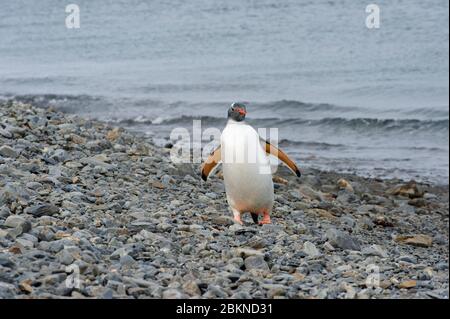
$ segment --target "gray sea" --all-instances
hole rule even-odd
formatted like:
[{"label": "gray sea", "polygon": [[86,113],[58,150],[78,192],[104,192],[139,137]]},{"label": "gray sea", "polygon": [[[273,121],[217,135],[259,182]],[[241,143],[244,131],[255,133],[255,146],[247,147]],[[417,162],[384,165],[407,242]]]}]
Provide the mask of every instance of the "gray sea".
[{"label": "gray sea", "polygon": [[[381,0],[377,1],[335,0],[255,0],[251,1],[233,0],[148,1],[138,0],[72,0],[80,9],[80,29],[66,29],[66,2],[58,0],[0,0],[0,95],[4,98],[14,98],[44,106],[49,104],[68,112],[116,123],[147,134],[160,144],[166,143],[172,129],[176,127],[191,128],[193,119],[202,119],[202,126],[224,128],[227,107],[234,101],[248,102],[248,121],[256,127],[279,128],[280,146],[295,158],[301,166],[385,178],[394,177],[449,184],[449,4],[447,0]],[[366,6],[373,1],[380,6],[380,29],[366,28]]]}]

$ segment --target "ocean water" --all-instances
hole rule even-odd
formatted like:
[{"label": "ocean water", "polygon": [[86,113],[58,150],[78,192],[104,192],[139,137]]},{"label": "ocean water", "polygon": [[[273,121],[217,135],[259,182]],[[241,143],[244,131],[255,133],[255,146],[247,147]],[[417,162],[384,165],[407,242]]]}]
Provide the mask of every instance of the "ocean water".
[{"label": "ocean water", "polygon": [[234,0],[213,1],[203,0],[179,1],[108,0],[89,1],[73,0],[80,8],[81,28],[68,30],[65,26],[65,3],[57,0],[0,0],[0,96],[28,101],[44,106],[51,105],[65,111],[120,124],[130,129],[146,133],[158,143],[165,144],[174,127],[191,128],[193,119],[202,119],[202,127],[224,128],[227,107],[234,101],[248,102],[248,121],[256,127],[278,128],[281,147],[295,158],[301,166],[386,178],[395,177],[448,184],[449,172],[449,5],[447,0],[376,0],[381,10],[380,29],[368,29],[365,24],[367,4],[372,2],[348,0],[283,1],[269,0],[240,1]]}]

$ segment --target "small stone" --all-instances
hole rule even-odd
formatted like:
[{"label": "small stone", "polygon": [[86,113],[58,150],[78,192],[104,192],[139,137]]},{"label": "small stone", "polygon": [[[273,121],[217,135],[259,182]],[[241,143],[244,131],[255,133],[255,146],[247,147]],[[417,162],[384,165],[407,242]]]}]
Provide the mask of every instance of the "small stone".
[{"label": "small stone", "polygon": [[5,254],[0,253],[0,266],[9,268],[13,268],[15,267],[15,263]]},{"label": "small stone", "polygon": [[317,257],[321,255],[320,251],[318,250],[314,244],[308,241],[304,243],[303,248],[303,252],[307,254],[309,256],[313,258]]},{"label": "small stone", "polygon": [[26,213],[38,217],[46,215],[51,216],[55,214],[59,213],[59,208],[56,206],[52,204],[39,204],[41,205],[36,205],[31,207],[27,207],[24,211]]},{"label": "small stone", "polygon": [[32,284],[32,280],[30,279],[26,279],[28,280],[21,281],[19,284],[19,289],[27,293],[32,293],[33,291],[33,289],[31,285]]},{"label": "small stone", "polygon": [[7,130],[3,129],[0,126],[0,136],[2,136],[6,138],[8,138],[8,139],[13,137],[13,134]]},{"label": "small stone", "polygon": [[233,217],[222,215],[218,215],[220,216],[215,216],[211,217],[211,222],[218,225],[224,225],[229,226],[227,225],[232,225],[234,222],[232,218]]},{"label": "small stone", "polygon": [[8,252],[15,254],[22,254],[22,250],[19,246],[15,245],[16,246],[11,246],[8,250]]},{"label": "small stone", "polygon": [[267,246],[267,242],[265,239],[255,235],[255,236],[252,237],[247,243],[248,246],[254,249],[261,249]]},{"label": "small stone", "polygon": [[127,254],[127,255],[122,256],[120,259],[120,264],[123,266],[130,266],[132,265],[136,262],[132,257]]},{"label": "small stone", "polygon": [[361,252],[362,252],[363,255],[370,256],[377,256],[383,258],[387,258],[388,256],[387,252],[380,246],[375,244],[368,247],[364,247]]},{"label": "small stone", "polygon": [[238,248],[234,250],[234,255],[238,257],[242,257],[244,258],[254,256],[263,256],[263,253],[259,250],[247,248]]},{"label": "small stone", "polygon": [[[109,288],[105,288],[107,289],[102,290],[102,292],[100,296],[101,299],[112,299],[113,297],[114,291],[111,289]],[[103,286],[102,288],[104,288]]]},{"label": "small stone", "polygon": [[18,157],[18,155],[17,151],[10,147],[6,145],[4,145],[0,147],[0,156],[2,156],[8,158],[14,158]]},{"label": "small stone", "polygon": [[173,289],[171,288],[166,290],[165,290],[162,295],[162,298],[165,299],[184,299],[188,297],[183,293],[177,289]]},{"label": "small stone", "polygon": [[331,252],[331,251],[335,251],[335,249],[328,241],[324,243],[323,246],[324,249]]},{"label": "small stone", "polygon": [[399,235],[395,237],[395,241],[399,243],[406,244],[419,247],[431,247],[432,245],[432,238],[427,235],[419,234],[417,235]]},{"label": "small stone", "polygon": [[69,265],[73,263],[74,259],[73,256],[66,250],[64,249],[62,250],[56,254],[56,256],[59,262],[65,265]]},{"label": "small stone", "polygon": [[401,289],[408,289],[416,287],[417,283],[415,280],[407,280],[402,282],[397,286]]},{"label": "small stone", "polygon": [[0,281],[0,298],[3,299],[10,299],[17,298],[16,293],[17,295],[17,290],[15,286],[15,285]]},{"label": "small stone", "polygon": [[285,179],[281,177],[277,176],[273,176],[272,181],[273,179],[274,184],[275,183],[286,185],[288,184],[288,180]]},{"label": "small stone", "polygon": [[424,196],[424,192],[420,186],[415,183],[417,182],[411,181],[406,184],[397,185],[397,186],[387,191],[388,195],[402,196],[412,198],[417,198],[422,197]]},{"label": "small stone", "polygon": [[1,208],[0,209],[0,219],[5,218],[7,218],[11,213],[9,209],[5,206]]},{"label": "small stone", "polygon": [[359,243],[356,239],[345,233],[341,231],[337,230],[333,228],[329,228],[326,233],[326,236],[330,243],[333,247],[337,247],[342,249],[351,250],[357,250],[357,251],[361,250],[360,244]]},{"label": "small stone", "polygon": [[415,256],[407,255],[403,255],[398,258],[398,261],[405,262],[413,264],[417,264],[418,261],[416,257]]},{"label": "small stone", "polygon": [[354,190],[351,184],[346,180],[342,178],[340,179],[339,179],[337,183],[339,188],[342,189],[344,189],[352,193],[354,192]]},{"label": "small stone", "polygon": [[257,255],[248,257],[244,260],[245,268],[248,270],[254,269],[259,270],[269,271],[269,267],[265,261],[263,256],[260,255]]},{"label": "small stone", "polygon": [[106,137],[110,142],[117,140],[120,135],[120,129],[118,128],[114,128],[114,129],[107,132]]},{"label": "small stone", "polygon": [[277,284],[266,284],[262,286],[262,287],[267,290],[267,298],[271,299],[280,296],[285,296],[287,289],[285,286]]},{"label": "small stone", "polygon": [[382,289],[385,289],[389,288],[392,284],[393,283],[389,280],[382,280],[379,285]]},{"label": "small stone", "polygon": [[322,192],[313,190],[312,188],[306,185],[301,185],[299,188],[299,193],[304,197],[310,200],[316,200],[321,201],[325,199],[325,197],[323,193]]},{"label": "small stone", "polygon": [[154,187],[160,189],[164,189],[167,187],[164,184],[158,181],[152,181],[151,184]]},{"label": "small stone", "polygon": [[10,215],[5,221],[4,225],[7,227],[16,228],[20,228],[21,230],[20,234],[29,232],[31,230],[32,226],[30,222],[24,218],[20,216],[16,215]]},{"label": "small stone", "polygon": [[340,217],[340,219],[341,223],[350,227],[350,228],[354,228],[354,227],[356,224],[356,222],[352,217],[348,216],[344,216]]},{"label": "small stone", "polygon": [[30,249],[34,247],[34,243],[28,240],[22,238],[18,238],[17,240],[16,238],[16,242],[25,248]]},{"label": "small stone", "polygon": [[196,282],[191,280],[185,283],[184,283],[182,287],[185,292],[191,296],[197,296],[201,295],[201,291],[197,283]]},{"label": "small stone", "polygon": [[434,275],[434,273],[431,267],[425,267],[418,275],[418,280],[424,281],[428,281],[432,279]]}]

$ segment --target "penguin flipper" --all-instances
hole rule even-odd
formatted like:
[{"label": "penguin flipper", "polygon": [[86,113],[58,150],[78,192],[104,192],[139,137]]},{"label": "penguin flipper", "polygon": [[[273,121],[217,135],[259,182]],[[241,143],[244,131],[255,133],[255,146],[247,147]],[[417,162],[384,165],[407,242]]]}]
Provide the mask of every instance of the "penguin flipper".
[{"label": "penguin flipper", "polygon": [[221,160],[221,148],[220,146],[210,153],[210,154],[206,161],[202,164],[201,171],[201,175],[203,180],[206,181],[209,175],[214,168],[218,165]]},{"label": "penguin flipper", "polygon": [[268,141],[264,141],[265,145],[265,150],[267,154],[270,154],[276,157],[280,160],[284,162],[296,175],[297,177],[301,177],[301,173],[299,169],[293,160],[290,159],[287,154],[286,154],[281,150],[276,147],[269,142]]}]

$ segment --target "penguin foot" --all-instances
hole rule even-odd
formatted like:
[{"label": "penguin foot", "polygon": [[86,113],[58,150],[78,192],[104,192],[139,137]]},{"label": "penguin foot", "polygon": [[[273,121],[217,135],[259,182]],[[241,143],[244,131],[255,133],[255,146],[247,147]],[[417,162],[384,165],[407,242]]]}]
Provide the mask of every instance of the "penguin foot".
[{"label": "penguin foot", "polygon": [[234,221],[241,225],[243,225],[243,223],[240,217],[241,216],[237,217],[234,217]]},{"label": "penguin foot", "polygon": [[260,222],[259,220],[259,225],[267,224],[271,224],[270,214],[268,212],[264,212],[263,214],[263,218]]},{"label": "penguin foot", "polygon": [[243,223],[241,219],[241,213],[236,210],[233,209],[233,213],[234,221],[241,225],[243,225]]}]

